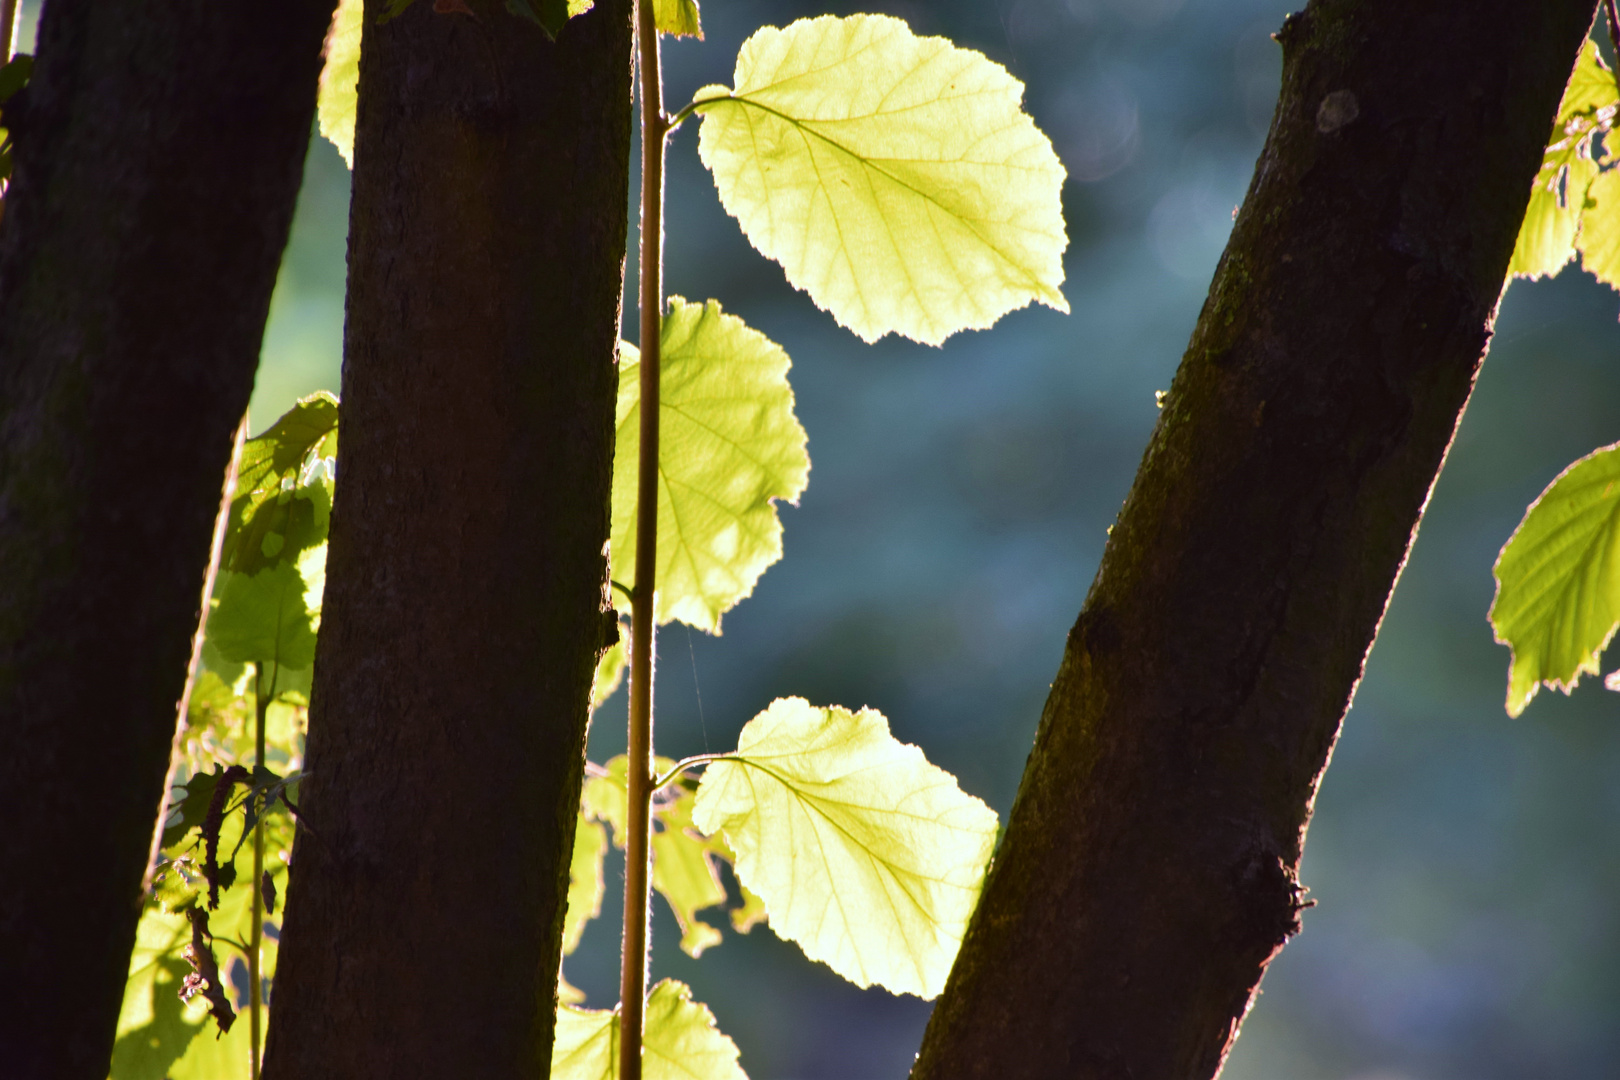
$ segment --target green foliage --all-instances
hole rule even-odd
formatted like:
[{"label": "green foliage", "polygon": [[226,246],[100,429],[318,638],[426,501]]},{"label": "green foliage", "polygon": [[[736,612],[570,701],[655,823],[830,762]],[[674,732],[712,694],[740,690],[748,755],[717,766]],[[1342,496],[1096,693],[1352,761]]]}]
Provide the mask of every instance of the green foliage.
[{"label": "green foliage", "polygon": [[604,893],[603,876],[603,863],[607,842],[605,829],[582,812],[577,817],[575,838],[570,866],[570,885],[567,896],[567,907],[562,942],[563,956],[570,955],[576,950],[588,922],[599,914]]},{"label": "green foliage", "polygon": [[1036,300],[1064,312],[1062,253],[1066,246],[1060,198],[1065,173],[1049,142],[1020,108],[1023,85],[995,63],[940,38],[918,37],[898,18],[859,14],[848,18],[822,17],[758,31],[745,43],[737,60],[734,88],[705,87],[693,99],[703,117],[699,153],[713,175],[723,204],[759,251],[782,264],[789,280],[865,341],[892,332],[935,345],[959,330],[989,327],[1002,315]]},{"label": "green foliage", "polygon": [[627,662],[627,631],[621,623],[619,640],[603,652],[598,661],[594,676],[591,705],[593,711],[601,706],[623,681]]},{"label": "green foliage", "polygon": [[[734,1043],[717,1029],[713,1015],[705,1005],[692,1001],[689,986],[668,978],[654,987],[648,996],[644,1019],[642,1074],[645,1080],[747,1080],[737,1061],[738,1052]],[[585,1010],[565,1006],[559,1009],[550,1075],[552,1080],[612,1080],[617,1074],[618,1049],[617,1010]]]},{"label": "green foliage", "polygon": [[1537,498],[1499,556],[1494,570],[1499,587],[1489,615],[1499,641],[1512,647],[1507,700],[1507,712],[1517,717],[1543,683],[1568,692],[1583,674],[1597,675],[1599,656],[1620,625],[1620,444],[1597,450],[1571,465]]},{"label": "green foliage", "polygon": [[[791,361],[779,347],[734,316],[723,314],[718,303],[692,304],[674,296],[661,333],[662,364],[659,465],[656,617],[661,623],[676,619],[717,634],[722,614],[750,593],[763,571],[782,556],[781,527],[773,500],[795,501],[807,485],[809,467],[805,433],[793,414],[793,395],[786,378]],[[621,343],[612,511],[611,559],[615,580],[633,588],[640,400],[638,351]]]},{"label": "green foliage", "polygon": [[[1534,183],[1527,211],[1509,268],[1510,275],[1534,278],[1555,275],[1573,257],[1583,214],[1590,210],[1589,191],[1601,165],[1610,165],[1614,159],[1605,146],[1600,163],[1595,137],[1608,133],[1620,99],[1615,77],[1600,57],[1595,41],[1586,41],[1560,104],[1551,140]],[[1595,261],[1612,275],[1609,265],[1587,255],[1588,270]]]},{"label": "green foliage", "polygon": [[710,764],[697,794],[693,821],[707,834],[723,832],[735,853],[738,878],[763,900],[775,931],[859,986],[878,985],[932,999],[942,989],[980,890],[997,829],[997,816],[982,801],[962,793],[951,775],[928,763],[919,749],[894,740],[881,713],[812,706],[800,697],[779,699],[742,729],[736,755]]},{"label": "green foliage", "polygon": [[208,620],[207,635],[214,649],[227,661],[283,666],[296,669],[308,668],[313,664],[318,605],[313,612],[308,601],[311,588],[296,563],[282,562],[253,574],[223,573],[216,607]]},{"label": "green foliage", "polygon": [[363,0],[339,0],[324,46],[325,62],[320,75],[317,102],[317,120],[319,133],[332,142],[352,170],[357,100],[358,71],[363,23]]},{"label": "green foliage", "polygon": [[[659,792],[651,805],[655,830],[650,842],[652,857],[652,887],[667,901],[682,931],[681,948],[694,958],[723,939],[720,930],[697,917],[702,911],[725,904],[728,897],[718,875],[718,863],[735,863],[733,851],[721,836],[703,836],[692,823],[695,785],[683,775]],[[624,848],[628,829],[627,756],[620,755],[610,759],[604,767],[591,766],[594,774],[585,781],[582,797],[582,815],[611,826],[616,847]],[[743,890],[743,903],[731,911],[733,928],[744,934],[766,918],[760,899]],[[676,763],[666,758],[655,758],[655,766],[662,774],[670,771]]]},{"label": "green foliage", "polygon": [[653,0],[655,24],[659,32],[675,36],[691,36],[701,39],[703,36],[700,23],[699,8],[696,0]]},{"label": "green foliage", "polygon": [[111,1074],[117,1080],[164,1080],[173,1064],[179,1060],[204,1023],[202,1011],[188,1009],[178,996],[191,967],[178,955],[191,936],[186,920],[149,909],[138,924],[136,941],[117,1029],[118,1035],[113,1054]]}]

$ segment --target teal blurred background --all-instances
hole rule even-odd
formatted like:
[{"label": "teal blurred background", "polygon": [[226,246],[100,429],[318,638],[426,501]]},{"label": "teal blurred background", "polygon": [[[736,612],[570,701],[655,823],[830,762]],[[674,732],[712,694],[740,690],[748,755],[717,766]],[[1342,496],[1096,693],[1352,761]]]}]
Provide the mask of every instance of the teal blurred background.
[{"label": "teal blurred background", "polygon": [[[703,12],[708,41],[665,43],[667,97],[677,106],[705,82],[729,83],[735,49],[753,27],[826,11],[880,10],[990,55],[1027,84],[1026,104],[1065,160],[1069,316],[1030,309],[935,349],[889,340],[867,348],[796,292],[742,239],[697,160],[692,125],[675,137],[669,160],[668,290],[694,299],[713,297],[786,347],[814,467],[801,507],[784,509],[786,557],[711,638],[673,625],[660,638],[658,749],[673,756],[729,748],[743,722],[780,694],[883,710],[896,730],[1006,815],[1050,680],[1156,416],[1154,390],[1168,387],[1267,130],[1281,67],[1273,32],[1291,6],[1272,0],[1007,0],[810,4],[712,0]],[[1493,559],[1529,502],[1569,461],[1620,436],[1620,298],[1572,269],[1558,279],[1509,289],[1489,358],[1371,660],[1317,805],[1302,874],[1314,900],[1301,933],[1274,964],[1224,1075],[1232,1080],[1540,1080],[1620,1076],[1620,842],[1620,700],[1590,680],[1569,698],[1545,692],[1517,722],[1502,711],[1507,656],[1486,625]],[[734,936],[696,962],[679,953],[673,918],[658,900],[653,975],[685,979],[741,1048],[743,1066],[755,1080],[902,1078],[915,1051],[930,1005],[852,987],[763,930]],[[271,316],[251,415],[257,431],[305,392],[339,386],[349,176],[335,150],[316,137]],[[602,1008],[616,1000],[619,867],[610,859],[609,899],[567,973]],[[590,749],[598,762],[623,748],[623,691],[597,714]]]}]

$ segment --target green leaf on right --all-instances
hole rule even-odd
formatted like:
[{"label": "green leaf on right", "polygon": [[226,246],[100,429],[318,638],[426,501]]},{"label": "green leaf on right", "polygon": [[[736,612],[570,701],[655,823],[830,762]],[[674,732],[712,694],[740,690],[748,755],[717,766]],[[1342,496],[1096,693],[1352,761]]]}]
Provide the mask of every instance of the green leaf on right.
[{"label": "green leaf on right", "polygon": [[[782,556],[782,528],[774,501],[795,501],[807,486],[809,467],[805,433],[793,413],[794,397],[787,380],[790,360],[781,348],[712,301],[698,305],[673,296],[661,332],[662,361],[659,464],[656,617],[661,624],[676,620],[718,635],[722,613],[750,594],[763,571]],[[611,560],[615,580],[634,588],[640,407],[640,353],[621,342],[612,497]]]},{"label": "green leaf on right", "polygon": [[1020,107],[1024,85],[988,58],[938,37],[918,37],[899,19],[875,14],[801,20],[784,29],[765,27],[746,40],[737,59],[733,88],[706,86],[693,99],[703,120],[698,151],[714,177],[722,203],[757,249],[783,266],[789,281],[867,342],[892,332],[932,345],[961,330],[990,327],[1000,316],[1036,301],[1067,313],[1062,256],[1067,243],[1060,202],[1065,171],[1047,138]]},{"label": "green leaf on right", "polygon": [[655,24],[658,31],[674,36],[690,36],[702,39],[703,35],[700,23],[699,8],[696,0],[653,0]]},{"label": "green leaf on right", "polygon": [[1533,278],[1555,275],[1573,256],[1589,189],[1600,168],[1593,155],[1594,135],[1608,130],[1620,101],[1620,91],[1614,75],[1600,57],[1595,41],[1586,40],[1565,90],[1541,168],[1536,176],[1527,210],[1508,270],[1510,275]]},{"label": "green leaf on right", "polygon": [[[336,147],[352,170],[357,100],[358,69],[363,25],[363,0],[339,0],[324,46],[325,62],[319,78],[317,102],[317,119],[319,132]],[[390,17],[399,12],[388,11]]]},{"label": "green leaf on right", "polygon": [[1598,675],[1599,657],[1620,624],[1620,443],[1597,450],[1567,467],[1533,503],[1496,561],[1497,592],[1489,616],[1498,641],[1512,648],[1506,709],[1517,717],[1543,684],[1569,692],[1582,674]]},{"label": "green leaf on right", "polygon": [[627,649],[628,635],[627,628],[621,624],[619,640],[603,652],[598,661],[594,676],[591,700],[591,711],[598,709],[622,683],[627,665]]},{"label": "green leaf on right", "polygon": [[325,543],[333,494],[338,415],[337,398],[323,390],[300,400],[265,432],[243,444],[221,555],[221,569],[249,575],[279,562],[296,559],[304,552]]},{"label": "green leaf on right", "polygon": [[[653,988],[645,1005],[642,1070],[643,1080],[748,1080],[737,1063],[738,1051],[733,1041],[718,1030],[712,1013],[705,1005],[692,1001],[690,988],[678,981],[666,978]],[[618,1046],[618,1010],[586,1010],[563,1005],[558,1011],[550,1075],[551,1080],[614,1080],[617,1074]]]},{"label": "green leaf on right", "polygon": [[942,990],[979,894],[997,830],[998,816],[983,802],[962,792],[953,776],[926,761],[920,749],[893,739],[884,716],[874,711],[812,706],[802,698],[779,699],[742,729],[735,758],[710,762],[699,787],[692,819],[704,833],[723,832],[736,856],[736,876],[765,903],[773,930],[860,987],[879,984],[895,992],[933,998]]}]

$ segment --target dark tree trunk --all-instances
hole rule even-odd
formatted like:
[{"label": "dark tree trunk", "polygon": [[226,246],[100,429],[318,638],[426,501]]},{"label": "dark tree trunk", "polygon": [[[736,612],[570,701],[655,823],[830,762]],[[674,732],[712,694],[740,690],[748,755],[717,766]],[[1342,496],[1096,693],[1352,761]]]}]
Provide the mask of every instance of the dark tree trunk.
[{"label": "dark tree trunk", "polygon": [[1217,1073],[1268,962],[1299,926],[1298,862],[1318,781],[1486,348],[1503,277],[1564,84],[1593,14],[1593,0],[1317,0],[1280,30],[1285,62],[1279,110],[1207,301],[1056,677],[1006,834],[947,988],[931,1017],[914,1080],[967,1077],[1203,1080]]},{"label": "dark tree trunk", "polygon": [[215,0],[52,0],[43,13],[33,84],[4,111],[17,144],[16,169],[0,232],[0,745],[0,985],[9,989],[0,1017],[0,1071],[8,1077],[105,1078],[139,910],[140,888],[170,751],[232,437],[250,396],[270,295],[289,228],[312,121],[321,48],[332,0],[225,3]]},{"label": "dark tree trunk", "polygon": [[286,1080],[413,1077],[543,1078],[548,1072],[568,865],[583,769],[587,704],[596,657],[610,620],[605,569],[630,142],[630,8],[626,0],[604,0],[566,25],[555,43],[493,2],[473,4],[477,16],[437,13],[425,2],[378,26],[372,1],[364,31],[350,239],[350,275],[338,475],[299,830],[270,1026],[266,1076]]}]

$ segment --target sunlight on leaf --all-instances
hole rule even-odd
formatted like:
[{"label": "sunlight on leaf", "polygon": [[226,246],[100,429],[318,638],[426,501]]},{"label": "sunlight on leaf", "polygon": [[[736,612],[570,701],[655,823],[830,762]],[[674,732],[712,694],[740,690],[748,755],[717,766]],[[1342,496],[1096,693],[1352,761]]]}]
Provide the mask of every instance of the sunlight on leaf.
[{"label": "sunlight on leaf", "polygon": [[307,604],[308,585],[295,564],[283,562],[254,574],[225,574],[217,592],[218,602],[207,623],[207,640],[223,659],[238,663],[276,664],[295,669],[308,668],[313,664],[317,626]]},{"label": "sunlight on leaf", "polygon": [[1583,674],[1598,675],[1599,657],[1620,624],[1620,443],[1593,452],[1565,469],[1531,506],[1501,553],[1494,568],[1499,587],[1489,615],[1498,641],[1512,649],[1506,708],[1510,715],[1518,716],[1543,683],[1568,693]]},{"label": "sunlight on leaf", "polygon": [[[657,617],[660,624],[677,619],[701,630],[719,634],[721,614],[750,594],[763,571],[782,556],[782,529],[774,500],[795,501],[807,485],[809,466],[805,433],[793,413],[794,397],[787,380],[790,360],[778,346],[711,301],[699,305],[671,296],[669,314],[663,319],[657,572]],[[621,342],[612,515],[611,559],[615,581],[634,587],[637,454],[639,449],[639,351]]]},{"label": "sunlight on leaf", "polygon": [[570,865],[570,883],[567,895],[567,907],[562,942],[563,956],[571,955],[577,948],[587,924],[599,915],[604,892],[603,863],[607,842],[603,826],[591,820],[582,812],[576,818],[576,833]]},{"label": "sunlight on leaf", "polygon": [[[668,903],[682,932],[681,949],[694,957],[723,939],[719,930],[696,916],[708,908],[726,904],[728,897],[717,873],[717,862],[735,863],[735,856],[722,836],[702,836],[691,821],[695,794],[691,780],[682,777],[653,796],[655,831],[651,839],[652,861],[651,885]],[[600,775],[587,777],[582,794],[582,813],[612,826],[614,846],[623,849],[625,842],[628,758],[621,754],[609,760]],[[744,889],[742,904],[730,913],[734,928],[743,934],[766,919],[763,904]],[[657,756],[655,766],[661,776],[673,767],[674,760]]]},{"label": "sunlight on leaf", "polygon": [[980,890],[997,828],[997,815],[981,801],[962,792],[951,775],[927,762],[919,748],[895,741],[882,714],[811,705],[802,698],[779,699],[742,729],[736,758],[710,763],[700,785],[694,810],[695,825],[707,834],[723,831],[735,853],[738,879],[765,902],[772,929],[859,986],[877,985],[931,999],[942,989]]},{"label": "sunlight on leaf", "polygon": [[628,633],[626,627],[621,624],[619,641],[605,650],[599,659],[595,671],[591,701],[591,710],[599,708],[617,689],[623,681],[627,665],[627,651]]},{"label": "sunlight on leaf", "polygon": [[1615,77],[1600,57],[1595,43],[1589,39],[1585,42],[1563,97],[1541,168],[1536,177],[1525,216],[1509,268],[1509,275],[1533,278],[1555,275],[1572,257],[1589,186],[1599,171],[1593,155],[1594,135],[1608,128],[1620,99]]},{"label": "sunlight on leaf", "polygon": [[1578,241],[1582,257],[1582,266],[1600,281],[1620,291],[1620,169],[1610,169],[1593,180],[1587,191],[1588,206],[1583,214]]},{"label": "sunlight on leaf", "polygon": [[356,114],[358,71],[362,33],[363,0],[339,0],[325,43],[325,62],[319,80],[317,116],[320,133],[335,145],[352,170]]},{"label": "sunlight on leaf", "polygon": [[[738,1051],[733,1041],[718,1030],[712,1013],[705,1005],[692,1001],[690,988],[678,981],[666,978],[651,990],[645,1008],[642,1076],[647,1080],[747,1080],[737,1061]],[[551,1080],[615,1080],[617,1060],[617,1010],[585,1010],[566,1006],[559,1008],[550,1074]]]},{"label": "sunlight on leaf", "polygon": [[861,338],[870,342],[891,332],[934,345],[960,330],[988,327],[1006,313],[1036,301],[1065,312],[1062,254],[1067,244],[1060,201],[1065,172],[1049,141],[1020,108],[1024,86],[999,65],[937,37],[917,37],[899,18],[858,14],[847,18],[822,17],[759,30],[742,46],[732,88],[705,86],[694,98],[702,115],[699,155],[713,174],[723,204],[759,252],[781,263],[789,281]]},{"label": "sunlight on leaf", "polygon": [[690,36],[702,39],[703,35],[700,23],[699,8],[696,0],[654,0],[654,12],[655,24],[659,32],[675,36]]},{"label": "sunlight on leaf", "polygon": [[281,561],[291,560],[326,541],[334,483],[338,412],[337,398],[323,391],[301,399],[266,431],[243,445],[221,556],[220,568],[249,575]]},{"label": "sunlight on leaf", "polygon": [[112,1080],[163,1080],[203,1027],[204,1011],[183,1004],[177,994],[190,968],[179,955],[191,934],[185,916],[166,914],[149,907],[140,920],[119,1019],[111,1069]]}]

